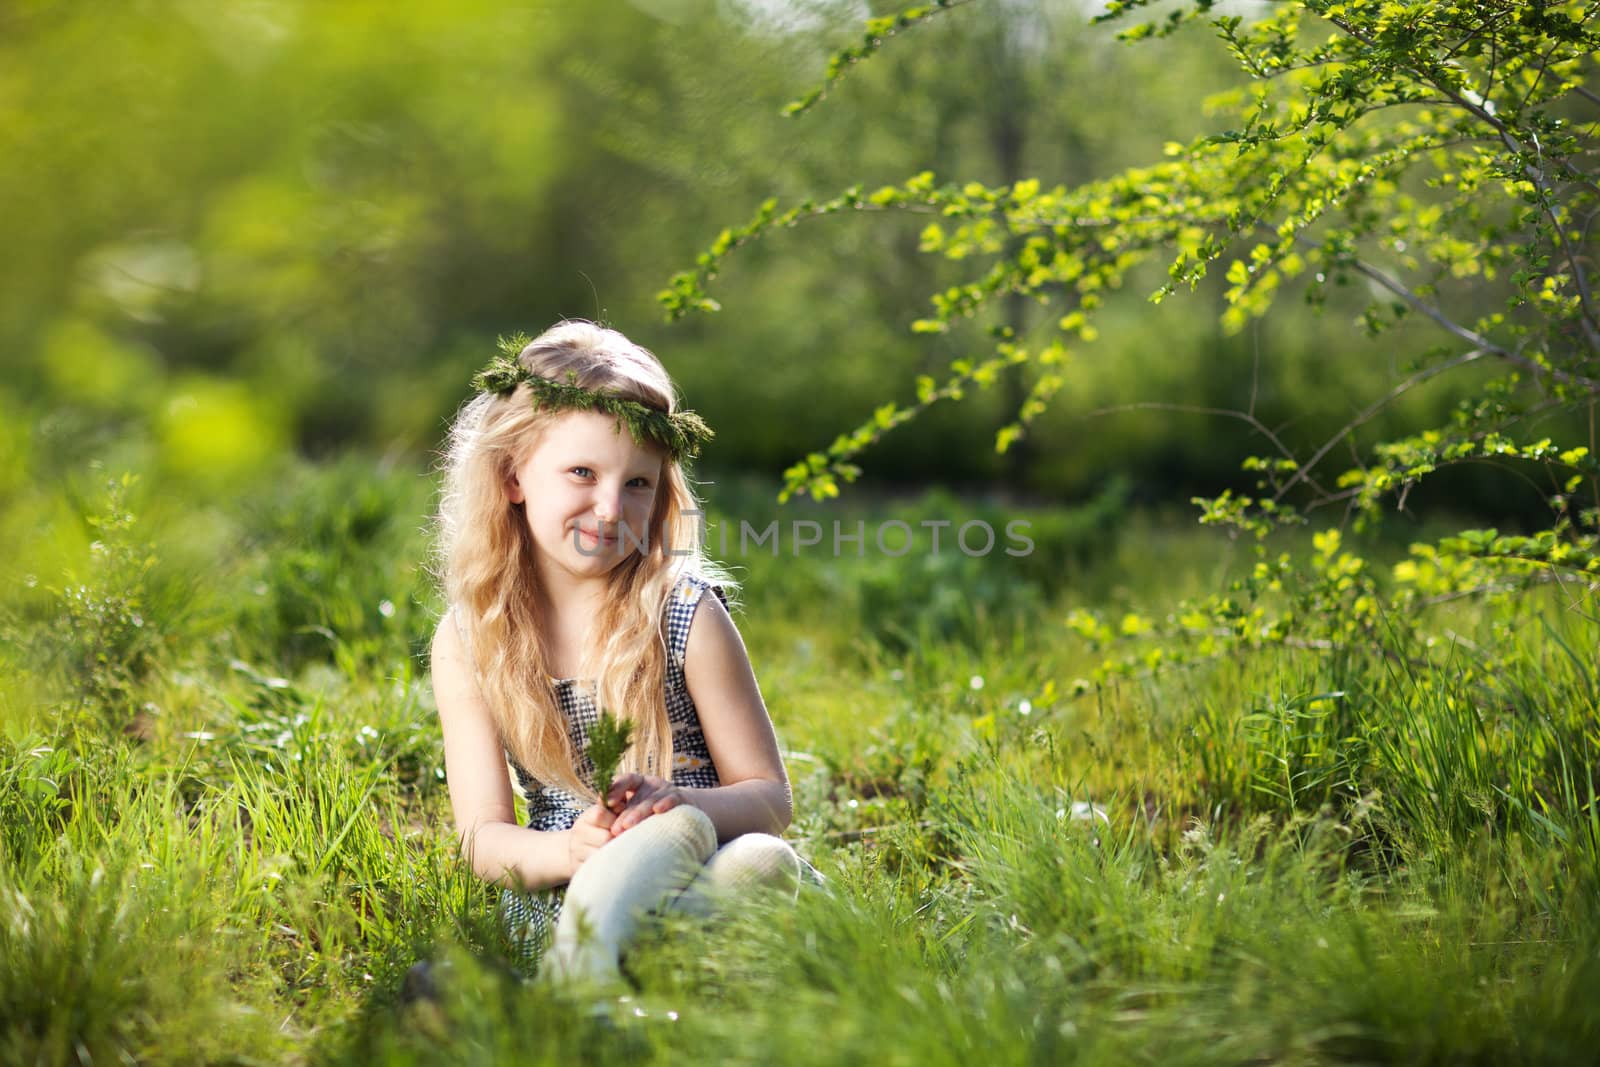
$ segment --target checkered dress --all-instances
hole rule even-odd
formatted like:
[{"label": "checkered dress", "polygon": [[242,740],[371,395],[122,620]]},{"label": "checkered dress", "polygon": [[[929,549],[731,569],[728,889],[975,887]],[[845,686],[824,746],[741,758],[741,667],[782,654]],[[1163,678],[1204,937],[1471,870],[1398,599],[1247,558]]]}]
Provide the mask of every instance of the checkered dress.
[{"label": "checkered dress", "polygon": [[[690,626],[702,594],[709,589],[725,600],[720,589],[693,575],[683,577],[670,596],[666,610],[668,657],[664,690],[673,747],[672,782],[681,787],[715,787],[721,784],[686,685],[683,664]],[[509,889],[502,892],[501,915],[528,968],[536,965],[552,932],[563,902],[565,885],[529,894]],[[507,755],[509,772],[527,802],[530,828],[543,831],[562,831],[571,828],[587,805],[568,790],[543,784]],[[561,709],[566,718],[574,752],[585,753],[589,731],[599,718],[593,695],[574,679],[554,680]],[[583,783],[592,784],[594,768],[586,755],[581,755],[577,770]]]}]

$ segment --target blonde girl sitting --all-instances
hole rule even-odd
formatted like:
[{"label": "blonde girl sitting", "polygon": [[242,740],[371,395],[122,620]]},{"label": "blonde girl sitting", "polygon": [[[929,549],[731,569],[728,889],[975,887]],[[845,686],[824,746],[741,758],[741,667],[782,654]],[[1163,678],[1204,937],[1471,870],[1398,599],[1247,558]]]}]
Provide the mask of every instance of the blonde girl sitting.
[{"label": "blonde girl sitting", "polygon": [[[557,980],[609,983],[619,978],[618,960],[642,913],[672,909],[705,914],[730,895],[759,886],[794,895],[802,862],[777,835],[791,822],[791,794],[775,736],[744,647],[721,596],[728,577],[701,554],[697,503],[680,466],[712,435],[698,416],[678,409],[674,385],[655,356],[611,329],[566,321],[526,345],[514,341],[474,382],[481,392],[463,407],[451,428],[440,524],[440,562],[450,607],[433,638],[433,684],[443,731],[449,794],[463,852],[477,875],[503,886],[502,913],[527,961]],[[601,708],[632,725],[634,740],[608,793],[598,797],[586,748]],[[528,824],[519,826],[514,815],[512,780],[527,799]]]}]

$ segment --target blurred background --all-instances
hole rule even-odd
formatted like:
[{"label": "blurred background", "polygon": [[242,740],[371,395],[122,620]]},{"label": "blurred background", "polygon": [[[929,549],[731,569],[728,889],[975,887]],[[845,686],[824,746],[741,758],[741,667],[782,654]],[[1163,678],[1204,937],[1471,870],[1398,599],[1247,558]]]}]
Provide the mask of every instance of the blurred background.
[{"label": "blurred background", "polygon": [[[865,0],[585,0],[581,3],[417,2],[405,4],[158,0],[99,5],[32,0],[0,14],[0,186],[6,254],[0,267],[4,485],[67,474],[92,459],[153,472],[176,491],[207,492],[273,468],[290,454],[317,459],[358,448],[401,462],[425,462],[498,332],[538,331],[562,315],[606,320],[654,349],[720,435],[703,471],[772,474],[892,399],[909,400],[913,377],[987,348],[980,328],[929,340],[907,330],[956,267],[915,253],[923,218],[910,214],[825,218],[738,253],[716,289],[725,314],[667,326],[654,297],[724,226],[744,221],[770,195],[784,204],[932,170],[944,180],[1077,182],[1160,157],[1161,145],[1210,128],[1203,101],[1240,85],[1220,42],[1196,32],[1157,48],[1124,46],[1087,21],[1091,3],[995,1],[952,12],[853,71],[818,109],[789,120],[780,107],[817,84],[828,51],[858,38]],[[1085,413],[1140,400],[1246,407],[1253,376],[1259,413],[1306,441],[1372,394],[1393,368],[1350,329],[1350,308],[1300,316],[1291,301],[1254,333],[1223,338],[1214,293],[1151,309],[1139,291],[1113,303],[1049,417],[1016,455],[996,456],[991,441],[1027,383],[1002,386],[889,436],[867,465],[880,483],[977,485],[1002,478],[1012,489],[1065,500],[1091,496],[1115,473],[1147,500],[1180,500],[1234,477],[1246,444],[1228,422],[1137,411],[1085,421]],[[1005,312],[1022,329],[1048,316],[1024,304]]]},{"label": "blurred background", "polygon": [[[863,19],[891,6],[856,0],[586,0],[582,3],[131,0],[114,4],[25,0],[0,13],[0,360],[0,532],[10,550],[6,596],[49,618],[123,506],[175,582],[167,622],[205,602],[195,585],[217,585],[231,634],[249,632],[238,613],[259,600],[270,648],[309,631],[394,625],[424,633],[426,536],[435,448],[499,333],[537,332],[562,316],[605,320],[656,351],[719,436],[696,471],[719,512],[757,519],[771,509],[782,469],[957,359],[987,351],[993,317],[933,339],[908,329],[964,265],[917,254],[922,215],[829,216],[738,251],[714,289],[725,311],[668,325],[655,298],[670,276],[770,196],[785,204],[933,170],[943,180],[1079,182],[1160,157],[1163,144],[1212,128],[1209,107],[1243,85],[1220,41],[1196,32],[1151,48],[1118,44],[1082,0],[972,4],[936,20],[852,71],[815,110],[787,119],[782,106],[817,85],[830,51],[859,39]],[[1254,409],[1292,445],[1312,446],[1393,381],[1397,356],[1423,348],[1402,328],[1370,342],[1353,326],[1365,293],[1315,313],[1291,300],[1237,337],[1222,334],[1216,289],[1150,306],[1156,275],[1109,302],[1052,410],[1005,456],[992,443],[1028,388],[1034,368],[898,429],[864,457],[868,476],[841,507],[884,509],[913,495],[923,515],[986,499],[1055,512],[1028,581],[1065,582],[1068,562],[1106,550],[1136,512],[1191,526],[1190,495],[1248,482],[1238,463],[1260,447],[1237,420],[1117,406],[1146,402]],[[1436,479],[1456,510],[1515,513],[1519,498],[1467,476]],[[1453,397],[1420,389],[1366,432],[1439,422]],[[1050,311],[1018,301],[995,312],[1016,330],[1051,329]],[[111,500],[104,487],[125,473],[136,477]]]}]

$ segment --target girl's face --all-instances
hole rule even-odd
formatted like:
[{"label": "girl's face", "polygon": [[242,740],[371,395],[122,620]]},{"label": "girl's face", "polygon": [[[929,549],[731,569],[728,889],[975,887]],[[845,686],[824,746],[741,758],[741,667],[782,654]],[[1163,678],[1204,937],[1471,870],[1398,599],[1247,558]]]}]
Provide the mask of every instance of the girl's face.
[{"label": "girl's face", "polygon": [[[642,546],[649,548],[649,523],[664,470],[664,450],[637,445],[629,431],[612,416],[593,412],[566,412],[550,425],[535,448],[519,462],[507,486],[509,500],[524,504],[524,513],[542,568],[556,568],[579,580],[603,577]],[[546,578],[559,577],[547,570]]]}]

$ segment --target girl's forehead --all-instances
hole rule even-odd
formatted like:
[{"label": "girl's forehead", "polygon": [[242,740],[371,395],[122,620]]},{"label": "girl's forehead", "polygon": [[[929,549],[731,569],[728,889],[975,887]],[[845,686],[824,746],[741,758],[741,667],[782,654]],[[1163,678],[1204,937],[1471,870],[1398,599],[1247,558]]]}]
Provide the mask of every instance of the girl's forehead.
[{"label": "girl's forehead", "polygon": [[639,445],[628,429],[617,417],[598,412],[564,412],[548,427],[535,449],[535,453],[591,460],[608,460],[621,464],[649,465],[661,461],[665,450],[653,444]]}]

